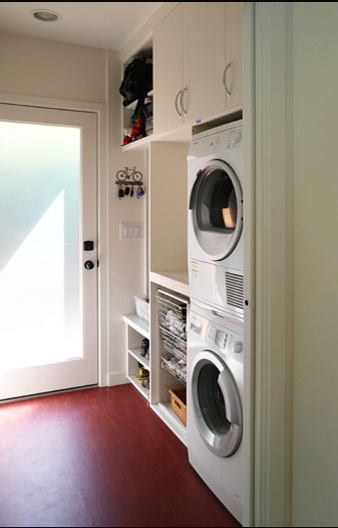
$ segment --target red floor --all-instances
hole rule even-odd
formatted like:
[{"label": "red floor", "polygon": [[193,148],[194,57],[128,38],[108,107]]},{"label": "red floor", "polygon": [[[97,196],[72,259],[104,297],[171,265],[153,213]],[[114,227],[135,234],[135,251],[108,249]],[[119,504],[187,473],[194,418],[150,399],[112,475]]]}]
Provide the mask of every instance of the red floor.
[{"label": "red floor", "polygon": [[189,465],[185,447],[148,406],[142,396],[130,384],[117,387],[79,391],[40,398],[0,406],[0,527],[54,526],[79,527],[93,526],[112,527],[225,527],[240,526],[208,489]]}]

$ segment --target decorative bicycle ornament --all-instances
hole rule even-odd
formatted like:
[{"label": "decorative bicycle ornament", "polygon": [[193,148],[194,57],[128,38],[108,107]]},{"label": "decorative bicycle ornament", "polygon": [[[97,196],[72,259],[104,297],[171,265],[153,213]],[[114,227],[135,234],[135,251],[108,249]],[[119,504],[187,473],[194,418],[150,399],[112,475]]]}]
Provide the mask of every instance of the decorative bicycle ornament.
[{"label": "decorative bicycle ornament", "polygon": [[[129,195],[131,198],[136,194],[137,199],[141,197],[145,194],[143,180],[143,176],[141,172],[136,170],[136,167],[130,168],[126,167],[122,170],[119,170],[116,174],[116,179],[115,183],[119,186],[118,189],[118,195],[119,199]],[[135,186],[136,188],[136,193],[135,192]]]},{"label": "decorative bicycle ornament", "polygon": [[136,167],[131,168],[125,167],[125,169],[124,170],[120,170],[116,173],[116,177],[118,182],[124,182],[128,181],[128,183],[137,183],[142,182],[143,178],[143,176],[141,172],[136,170]]}]

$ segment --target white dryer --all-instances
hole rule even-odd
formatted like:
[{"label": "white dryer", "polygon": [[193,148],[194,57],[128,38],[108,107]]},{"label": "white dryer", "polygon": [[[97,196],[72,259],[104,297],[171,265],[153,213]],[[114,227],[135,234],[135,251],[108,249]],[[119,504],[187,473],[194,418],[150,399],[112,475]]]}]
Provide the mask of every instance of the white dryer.
[{"label": "white dryer", "polygon": [[188,196],[189,200],[188,223],[188,243],[189,277],[191,297],[228,311],[238,316],[243,316],[243,307],[244,283],[243,279],[244,261],[243,226],[243,144],[242,121],[237,121],[196,135],[191,141],[188,157]]},{"label": "white dryer", "polygon": [[192,301],[188,324],[187,383],[187,442],[189,461],[196,471],[223,504],[241,523],[242,521],[243,456],[242,445],[243,421],[242,401],[243,397],[243,322],[224,312],[218,312],[210,307]]}]

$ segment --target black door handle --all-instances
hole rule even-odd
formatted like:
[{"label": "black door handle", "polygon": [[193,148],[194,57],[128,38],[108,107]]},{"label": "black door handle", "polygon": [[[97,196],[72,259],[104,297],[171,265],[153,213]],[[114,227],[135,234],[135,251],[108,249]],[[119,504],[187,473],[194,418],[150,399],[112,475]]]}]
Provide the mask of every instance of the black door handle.
[{"label": "black door handle", "polygon": [[88,270],[92,270],[95,266],[93,262],[88,260],[88,261],[85,262],[84,267]]}]

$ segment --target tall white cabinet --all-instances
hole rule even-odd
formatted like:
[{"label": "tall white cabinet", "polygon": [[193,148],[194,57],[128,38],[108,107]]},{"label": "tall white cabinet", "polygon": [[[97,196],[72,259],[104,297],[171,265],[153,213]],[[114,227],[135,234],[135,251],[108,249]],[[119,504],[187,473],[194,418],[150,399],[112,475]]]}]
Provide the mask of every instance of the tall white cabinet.
[{"label": "tall white cabinet", "polygon": [[[187,225],[188,207],[187,184],[187,158],[190,141],[195,128],[212,127],[218,119],[232,120],[237,112],[241,111],[242,90],[241,85],[241,30],[243,2],[183,2],[178,4],[153,27],[152,39],[153,69],[154,132],[151,137],[142,139],[121,148],[129,153],[134,149],[144,149],[148,160],[148,230],[147,234],[149,283],[147,294],[150,300],[150,323],[145,325],[132,315],[125,316],[127,348],[126,361],[128,378],[141,392],[155,412],[160,416],[182,441],[186,442],[186,427],[171,409],[169,389],[182,389],[184,382],[165,368],[165,348],[159,323],[158,296],[160,290],[172,295],[181,302],[189,301],[187,246]],[[139,367],[147,367],[150,379],[150,392],[143,390],[134,379]],[[145,335],[150,337],[150,360],[145,360],[140,354],[140,343]]]}]

